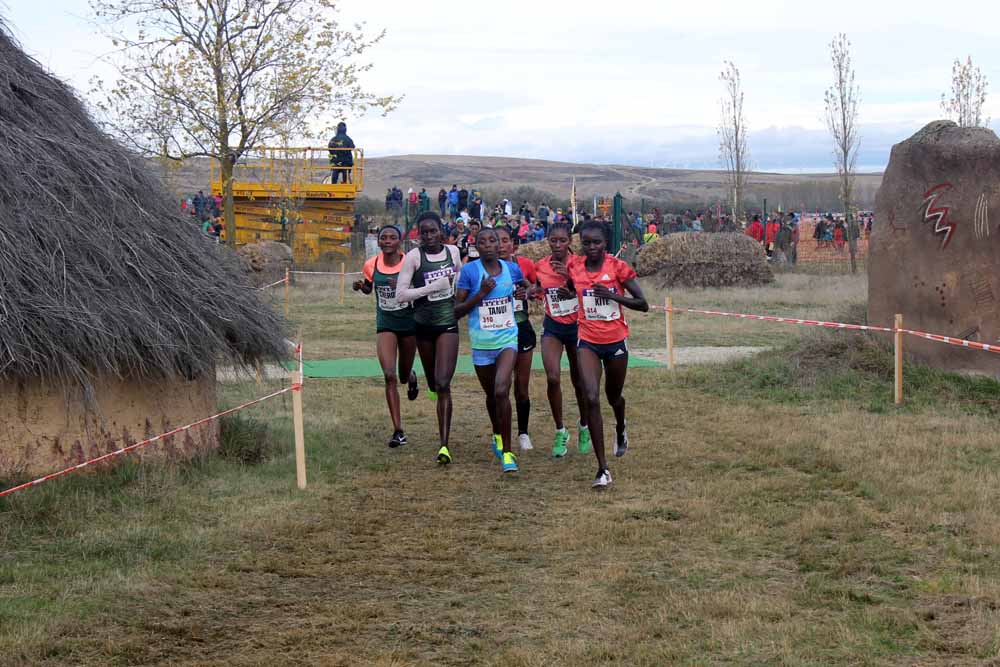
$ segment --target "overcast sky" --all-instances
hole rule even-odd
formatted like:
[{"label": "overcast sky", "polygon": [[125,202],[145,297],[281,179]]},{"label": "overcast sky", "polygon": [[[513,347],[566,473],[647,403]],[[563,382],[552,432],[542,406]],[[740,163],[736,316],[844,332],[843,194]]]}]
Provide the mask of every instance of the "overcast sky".
[{"label": "overcast sky", "polygon": [[[718,168],[717,124],[722,86],[718,79],[723,60],[732,59],[742,71],[752,159],[760,169],[788,171],[830,170],[832,146],[823,121],[823,92],[832,81],[828,44],[836,32],[848,33],[862,98],[859,114],[862,133],[860,168],[880,171],[887,161],[890,147],[940,115],[940,95],[949,88],[952,60],[970,55],[994,85],[987,102],[990,117],[1000,119],[1000,18],[1000,2],[968,2],[956,7],[918,0],[904,2],[848,1],[821,3],[778,0],[747,2],[688,2],[625,0],[590,5],[576,1],[509,0],[505,2],[344,0],[340,13],[344,22],[367,21],[370,32],[386,28],[387,38],[367,55],[375,67],[365,78],[370,91],[406,96],[399,109],[384,117],[348,118],[351,136],[370,156],[415,153],[494,155],[631,165]],[[0,0],[0,6],[24,48],[54,73],[83,91],[100,65],[95,60],[108,47],[89,24],[87,0]]]}]

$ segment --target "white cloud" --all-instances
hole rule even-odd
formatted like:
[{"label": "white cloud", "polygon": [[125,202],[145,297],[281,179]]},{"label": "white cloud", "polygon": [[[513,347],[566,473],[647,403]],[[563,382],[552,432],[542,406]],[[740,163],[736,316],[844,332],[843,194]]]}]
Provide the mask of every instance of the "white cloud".
[{"label": "white cloud", "polygon": [[[501,4],[448,0],[403,3],[396,0],[343,0],[340,13],[345,23],[366,20],[371,32],[387,28],[386,40],[365,55],[376,66],[364,79],[372,91],[406,95],[401,107],[387,117],[349,118],[352,136],[372,154],[415,153],[477,153],[594,161],[715,166],[717,153],[715,136],[721,87],[717,78],[723,59],[733,59],[742,71],[747,111],[759,167],[808,168],[830,162],[821,102],[831,77],[827,44],[836,32],[847,31],[863,100],[858,114],[867,151],[862,162],[885,163],[889,146],[940,114],[939,97],[949,85],[951,60],[971,54],[995,86],[1000,86],[1000,53],[995,46],[995,31],[1000,22],[1000,3],[966,2],[960,11],[924,0],[881,2],[848,0],[832,4],[786,0],[710,2],[626,0],[595,6],[568,0],[510,0]],[[87,14],[86,0],[51,0],[43,13],[32,0],[13,0],[9,15],[27,49],[58,74],[81,88],[95,71],[95,57],[106,47],[83,19]],[[1000,119],[1000,94],[988,98],[990,116]]]}]

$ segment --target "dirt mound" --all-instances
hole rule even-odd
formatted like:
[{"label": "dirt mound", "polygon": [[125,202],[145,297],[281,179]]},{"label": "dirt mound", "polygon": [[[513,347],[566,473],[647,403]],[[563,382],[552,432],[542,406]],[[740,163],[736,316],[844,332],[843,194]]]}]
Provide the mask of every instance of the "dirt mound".
[{"label": "dirt mound", "polygon": [[264,240],[256,243],[245,245],[238,250],[238,254],[245,269],[250,275],[253,282],[258,286],[282,279],[285,275],[286,268],[291,267],[293,256],[290,247],[282,243]]},{"label": "dirt mound", "polygon": [[727,233],[680,232],[667,235],[643,247],[639,253],[637,263],[638,276],[655,276],[662,286],[706,287],[748,287],[772,282],[774,278],[761,245],[744,234]]}]

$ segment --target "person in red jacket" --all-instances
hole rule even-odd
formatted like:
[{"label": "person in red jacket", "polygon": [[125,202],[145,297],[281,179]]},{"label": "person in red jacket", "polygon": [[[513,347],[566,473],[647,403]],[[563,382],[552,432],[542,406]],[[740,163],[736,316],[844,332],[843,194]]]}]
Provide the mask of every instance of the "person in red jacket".
[{"label": "person in red jacket", "polygon": [[764,237],[764,228],[760,221],[759,216],[755,215],[746,230],[746,234],[759,243],[763,241]]},{"label": "person in red jacket", "polygon": [[781,226],[780,222],[777,220],[772,218],[767,221],[765,232],[765,250],[768,257],[771,257],[773,253],[775,245],[775,238]]}]

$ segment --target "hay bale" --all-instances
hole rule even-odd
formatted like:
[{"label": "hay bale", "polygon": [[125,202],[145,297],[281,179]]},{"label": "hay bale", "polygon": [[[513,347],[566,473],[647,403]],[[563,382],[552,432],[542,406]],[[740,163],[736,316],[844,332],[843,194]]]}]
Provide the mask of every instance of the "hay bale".
[{"label": "hay bale", "polygon": [[744,234],[731,233],[680,232],[667,235],[643,247],[638,255],[637,272],[639,276],[655,276],[661,286],[706,287],[748,287],[772,282],[774,278],[761,245]]},{"label": "hay bale", "polygon": [[[519,245],[518,254],[528,258],[536,262],[552,253],[547,240],[543,240]],[[571,241],[571,252],[578,255],[582,254],[582,247],[579,235],[577,234],[572,236]]]},{"label": "hay bale", "polygon": [[290,268],[293,260],[293,254],[291,248],[285,244],[273,241],[264,240],[243,246],[237,251],[244,269],[249,273],[253,283],[258,286],[279,280],[284,277],[286,268]]}]

